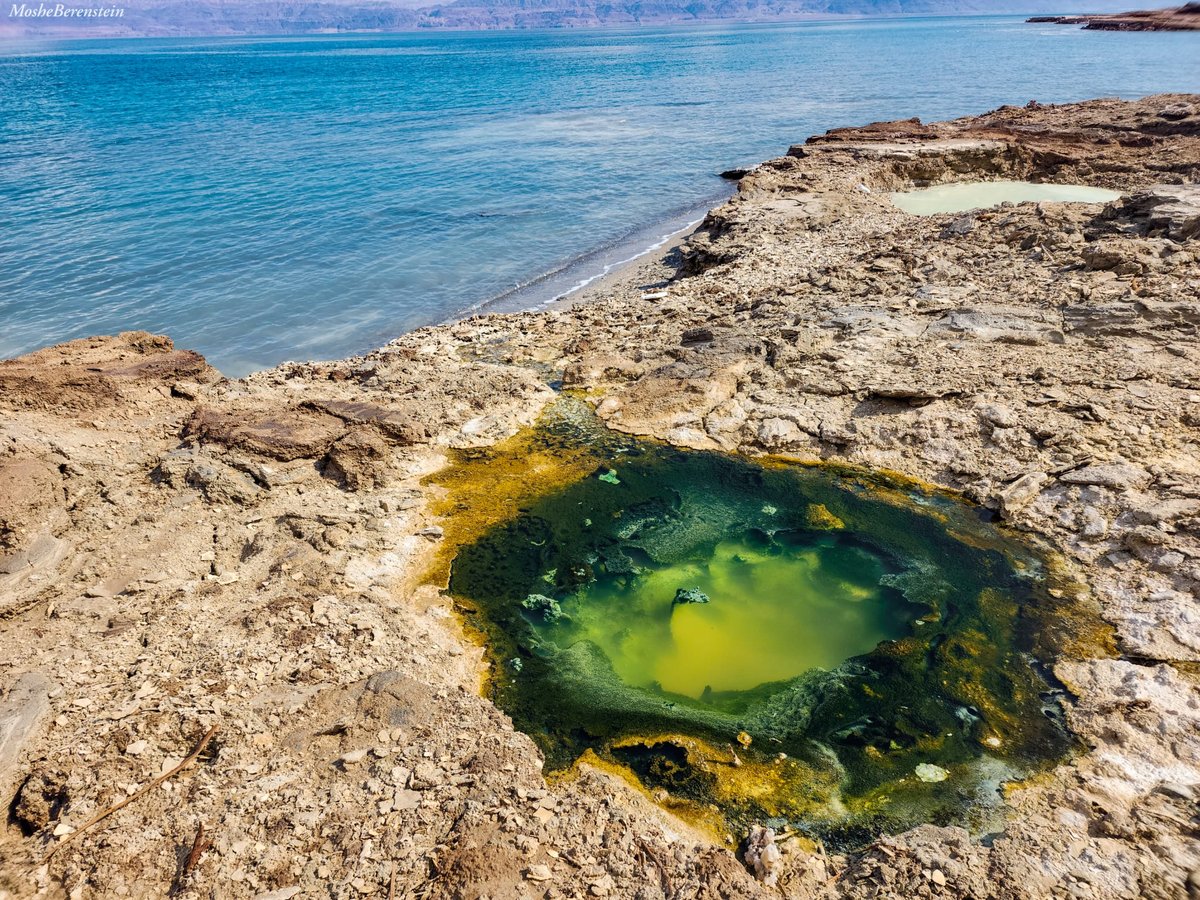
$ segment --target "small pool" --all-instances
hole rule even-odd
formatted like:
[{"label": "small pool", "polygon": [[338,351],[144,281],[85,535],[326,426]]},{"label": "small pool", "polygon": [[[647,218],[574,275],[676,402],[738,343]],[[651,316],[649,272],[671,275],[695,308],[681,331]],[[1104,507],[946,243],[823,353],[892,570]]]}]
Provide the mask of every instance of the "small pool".
[{"label": "small pool", "polygon": [[959,212],[996,206],[1002,203],[1047,202],[1106,203],[1117,199],[1122,195],[1118,191],[1088,186],[1010,181],[945,184],[908,192],[892,193],[890,197],[894,205],[906,212],[917,215],[930,215]]},{"label": "small pool", "polygon": [[486,639],[492,671],[487,694],[540,746],[550,770],[565,771],[581,756],[628,774],[680,814],[738,829],[752,821],[779,820],[844,848],[922,822],[957,823],[992,831],[1001,782],[1025,777],[1057,761],[1071,747],[1050,676],[1060,629],[1082,630],[1048,554],[954,496],[865,469],[686,451],[610,432],[576,398],[564,397],[536,426],[491,449],[464,451],[430,480],[444,490],[448,589],[469,630]]}]

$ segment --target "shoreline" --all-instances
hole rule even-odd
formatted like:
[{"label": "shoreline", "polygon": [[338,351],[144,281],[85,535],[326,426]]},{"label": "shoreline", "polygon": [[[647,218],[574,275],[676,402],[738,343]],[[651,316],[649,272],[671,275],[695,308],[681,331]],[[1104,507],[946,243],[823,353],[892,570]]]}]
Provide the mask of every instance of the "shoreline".
[{"label": "shoreline", "polygon": [[658,259],[668,257],[704,220],[709,213],[724,202],[735,189],[731,186],[729,191],[723,191],[681,213],[676,213],[631,231],[607,244],[574,257],[562,265],[510,290],[482,301],[435,324],[448,324],[481,315],[528,312],[574,305],[586,297],[595,297],[604,286],[622,283],[628,270],[646,267],[650,278],[659,268]]},{"label": "shoreline", "polygon": [[679,265],[675,260],[690,236],[695,233],[704,219],[699,218],[668,234],[644,250],[615,264],[610,270],[599,273],[577,287],[543,303],[540,309],[563,310],[594,301],[611,293],[639,291],[643,294],[665,288],[679,271]]},{"label": "shoreline", "polygon": [[[1191,825],[1200,770],[1200,648],[1195,627],[1200,606],[1200,341],[1192,288],[1200,278],[1200,95],[1156,95],[1138,100],[1008,108],[944,123],[891,122],[827,132],[756,168],[688,240],[688,273],[653,291],[672,254],[651,254],[584,287],[577,302],[420,328],[358,358],[281,366],[229,382],[197,355],[144,332],[75,341],[0,363],[0,686],[0,724],[12,726],[0,756],[0,796],[12,818],[0,835],[0,893],[96,896],[326,896],[512,897],[544,893],[641,900],[679,894],[777,899],[776,878],[791,895],[853,900],[882,895],[1030,900],[1077,886],[1096,900],[1183,895],[1200,880],[1200,854]],[[609,428],[686,449],[867,467],[958,493],[1056,549],[1055,590],[1103,617],[1097,626],[1070,617],[1070,603],[1043,610],[1055,632],[1029,636],[1058,683],[1077,755],[1025,782],[1000,784],[1004,820],[985,842],[955,821],[866,838],[852,853],[829,853],[801,838],[779,842],[758,870],[739,855],[740,833],[707,837],[676,816],[668,786],[631,786],[620,766],[596,754],[547,779],[539,747],[479,692],[497,674],[473,637],[470,613],[445,594],[443,573],[473,522],[508,518],[563,469],[560,446],[532,447],[507,469],[496,445],[530,427],[556,397],[559,379]],[[955,215],[907,216],[889,203],[887,191],[977,176],[1108,186],[1125,195],[1113,205],[1027,204]],[[139,796],[102,827],[80,833],[45,867],[41,857],[112,802],[180,761],[217,724],[220,747],[162,790]],[[1013,723],[977,708],[991,729],[978,759],[1003,764]],[[482,461],[492,487],[444,491],[462,458]],[[672,743],[684,774],[697,772],[684,744]],[[192,846],[197,862],[181,876],[179,859]]]}]

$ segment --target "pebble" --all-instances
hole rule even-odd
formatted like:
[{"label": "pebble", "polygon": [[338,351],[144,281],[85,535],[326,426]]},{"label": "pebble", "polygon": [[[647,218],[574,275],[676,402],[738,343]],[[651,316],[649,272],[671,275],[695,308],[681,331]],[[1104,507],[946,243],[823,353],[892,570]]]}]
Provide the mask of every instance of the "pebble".
[{"label": "pebble", "polygon": [[397,811],[401,811],[416,810],[420,805],[422,793],[414,790],[401,790],[396,793],[392,801],[392,808]]},{"label": "pebble", "polygon": [[923,763],[917,765],[914,770],[917,778],[924,782],[933,783],[944,781],[950,776],[947,770],[934,764]]}]

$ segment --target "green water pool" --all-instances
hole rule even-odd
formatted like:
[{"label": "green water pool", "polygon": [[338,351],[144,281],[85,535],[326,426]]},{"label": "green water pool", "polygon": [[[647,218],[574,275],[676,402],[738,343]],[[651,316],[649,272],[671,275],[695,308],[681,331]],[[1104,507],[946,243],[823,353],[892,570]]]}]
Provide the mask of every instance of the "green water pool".
[{"label": "green water pool", "polygon": [[465,453],[441,480],[451,491],[447,507],[465,520],[507,496],[509,504],[455,539],[447,587],[468,622],[485,640],[493,666],[487,692],[542,749],[550,770],[567,770],[583,754],[619,768],[673,808],[738,826],[757,820],[800,828],[843,846],[919,822],[958,823],[984,829],[998,813],[1002,785],[1053,765],[1071,749],[1050,667],[1068,630],[1083,630],[1074,608],[1079,590],[1058,573],[1053,555],[990,521],[990,515],[951,496],[888,475],[847,467],[805,465],[685,451],[613,434],[594,424],[583,405],[563,400],[534,430],[495,449]]},{"label": "green water pool", "polygon": [[891,193],[890,197],[894,205],[908,213],[925,216],[937,214],[961,212],[998,206],[1003,203],[1044,202],[1108,203],[1119,198],[1121,192],[1089,186],[1010,181],[944,184],[906,192]]}]

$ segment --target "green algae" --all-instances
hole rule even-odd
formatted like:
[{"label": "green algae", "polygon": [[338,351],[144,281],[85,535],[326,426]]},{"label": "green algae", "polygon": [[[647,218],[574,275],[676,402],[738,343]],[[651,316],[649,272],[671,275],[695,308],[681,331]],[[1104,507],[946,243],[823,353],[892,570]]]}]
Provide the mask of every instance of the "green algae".
[{"label": "green algae", "polygon": [[[756,462],[732,456],[682,451],[614,434],[594,424],[582,403],[564,398],[533,431],[485,454],[464,455],[435,481],[450,488],[445,510],[472,511],[471,489],[490,491],[498,476],[511,481],[524,458],[540,467],[504,504],[481,497],[486,514],[460,525],[448,585],[469,622],[484,635],[496,669],[486,691],[541,746],[551,770],[563,771],[584,755],[632,774],[671,808],[707,816],[713,803],[732,827],[766,818],[846,846],[924,821],[991,827],[1004,783],[1029,776],[1060,760],[1071,748],[1045,666],[1067,636],[1055,634],[1054,621],[1091,622],[1073,596],[1062,599],[1053,558],[946,493],[856,468]],[[696,591],[709,602],[674,602],[681,592]]]}]

